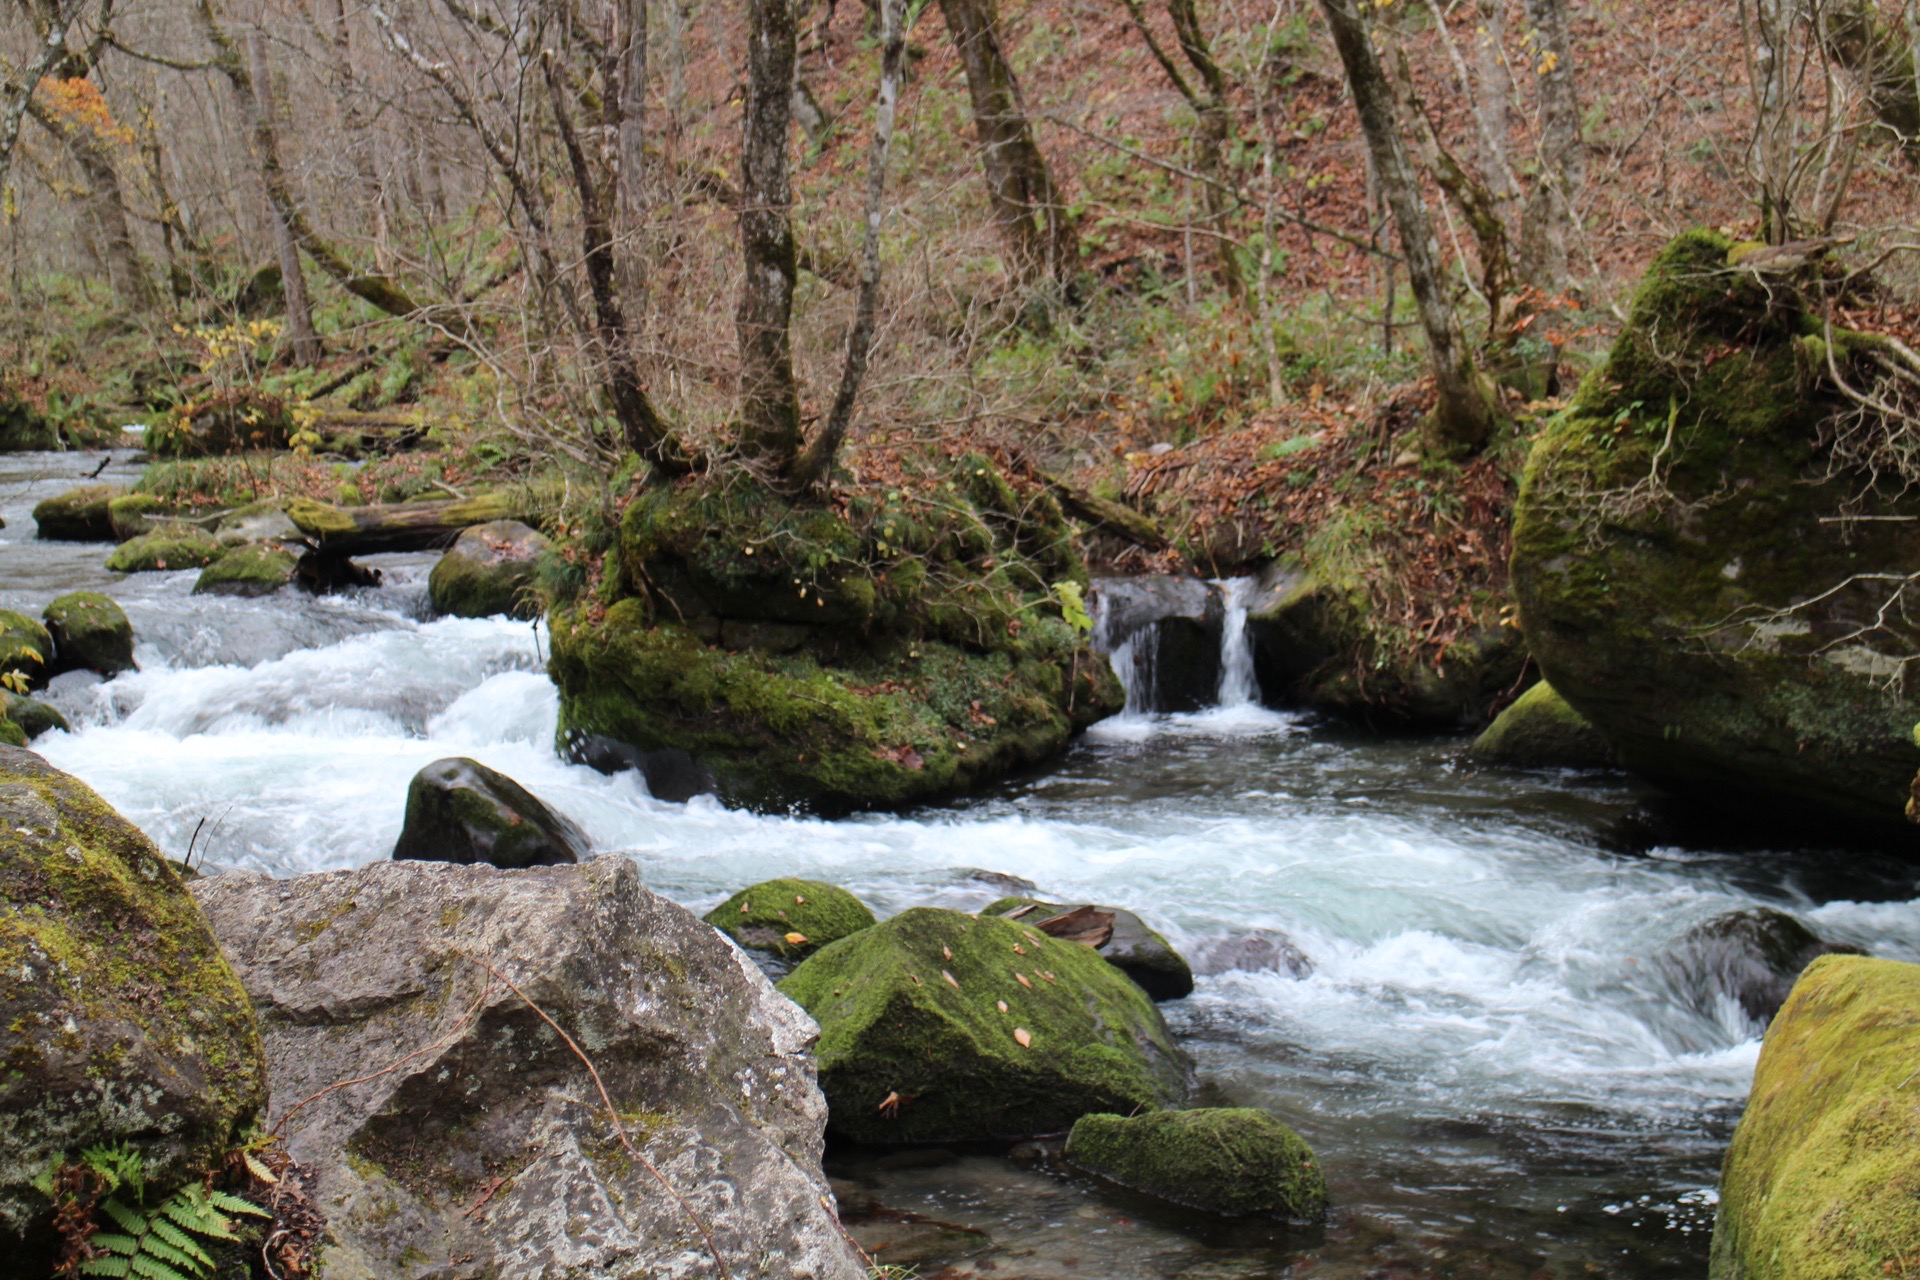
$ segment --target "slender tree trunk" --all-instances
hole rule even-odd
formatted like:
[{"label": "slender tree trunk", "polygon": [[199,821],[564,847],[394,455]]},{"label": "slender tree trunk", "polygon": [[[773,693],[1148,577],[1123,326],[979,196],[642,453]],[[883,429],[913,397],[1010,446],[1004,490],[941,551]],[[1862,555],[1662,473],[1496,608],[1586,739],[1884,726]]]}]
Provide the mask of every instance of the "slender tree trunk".
[{"label": "slender tree trunk", "polygon": [[1869,103],[1882,125],[1893,133],[1910,156],[1920,158],[1920,84],[1913,38],[1894,24],[1883,22],[1873,0],[1840,0],[1827,10],[1823,27],[1825,51],[1832,60],[1853,73],[1862,84]]},{"label": "slender tree trunk", "polygon": [[1390,88],[1354,0],[1321,0],[1345,70],[1384,197],[1393,213],[1427,343],[1439,398],[1428,427],[1431,442],[1440,452],[1457,453],[1476,451],[1489,439],[1496,421],[1494,391],[1474,364],[1445,275],[1430,216],[1401,133]]},{"label": "slender tree trunk", "polygon": [[881,0],[882,54],[874,136],[870,156],[859,291],[841,380],[826,424],[795,468],[796,484],[807,487],[827,479],[850,428],[854,404],[867,367],[876,326],[881,275],[881,235],[884,221],[886,172],[893,134],[899,88],[905,59],[904,0]]},{"label": "slender tree trunk", "polygon": [[109,144],[85,124],[76,124],[55,115],[36,97],[29,100],[28,111],[39,125],[63,144],[76,163],[85,192],[83,205],[100,238],[101,256],[115,297],[125,309],[142,309],[152,304],[155,296],[152,281],[133,234],[118,169]]},{"label": "slender tree trunk", "polygon": [[28,106],[40,83],[67,54],[67,34],[81,6],[68,0],[58,0],[50,7],[49,20],[39,34],[39,43],[34,55],[15,77],[10,77],[0,84],[0,189],[4,188]]},{"label": "slender tree trunk", "polygon": [[1069,281],[1080,257],[1076,228],[1067,213],[1032,133],[1013,70],[1001,46],[991,0],[940,0],[940,7],[963,62],[994,218],[1013,256],[1017,274],[1027,281],[1044,275],[1062,283]]},{"label": "slender tree trunk", "polygon": [[790,217],[792,200],[788,146],[792,119],[792,92],[796,55],[796,23],[791,0],[748,0],[748,77],[743,125],[742,198],[738,214],[745,274],[736,318],[740,367],[740,450],[770,475],[784,475],[795,460],[800,444],[799,407],[791,353],[791,312],[797,265]]},{"label": "slender tree trunk", "polygon": [[368,130],[357,100],[358,86],[354,66],[350,26],[344,0],[333,0],[332,34],[339,85],[338,94],[349,152],[362,186],[362,195],[372,228],[376,268],[386,272],[391,261],[391,237],[383,185],[376,167]]},{"label": "slender tree trunk", "polygon": [[1563,292],[1568,277],[1568,247],[1573,225],[1573,202],[1584,178],[1580,114],[1574,72],[1574,51],[1567,28],[1565,0],[1526,0],[1526,12],[1533,36],[1534,69],[1539,88],[1541,123],[1539,170],[1523,219],[1518,258],[1518,278],[1549,296]]},{"label": "slender tree trunk", "polygon": [[[324,353],[314,325],[297,239],[270,192],[267,201],[267,218],[281,271],[287,321],[286,339],[292,360],[309,366],[318,362]],[[250,128],[256,140],[274,138],[272,83],[262,35],[256,28],[247,37],[251,92],[242,96],[242,107],[251,115]]]},{"label": "slender tree trunk", "polygon": [[617,206],[614,224],[619,246],[617,255],[624,294],[631,307],[639,307],[646,276],[641,251],[641,234],[647,201],[644,145],[646,134],[646,97],[649,65],[647,0],[619,0],[616,12],[617,88],[618,121],[616,142]]}]

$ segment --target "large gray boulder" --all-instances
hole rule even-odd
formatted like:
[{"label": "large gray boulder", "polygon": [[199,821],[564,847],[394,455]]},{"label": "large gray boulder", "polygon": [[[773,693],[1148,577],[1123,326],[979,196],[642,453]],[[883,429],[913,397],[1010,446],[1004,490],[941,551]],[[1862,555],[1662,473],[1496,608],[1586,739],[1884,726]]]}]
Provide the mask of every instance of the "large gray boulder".
[{"label": "large gray boulder", "polygon": [[[194,890],[257,1008],[265,1043],[274,1116],[295,1159],[313,1170],[317,1205],[326,1217],[327,1280],[599,1280],[603,1277],[713,1277],[717,1250],[733,1277],[858,1280],[864,1271],[836,1228],[820,1163],[826,1114],[810,1053],[817,1029],[713,929],[643,887],[631,861],[612,858],[508,873],[492,867],[396,862],[287,880],[235,873],[198,881]],[[634,1151],[624,1148],[600,1094],[602,1083]]]},{"label": "large gray boulder", "polygon": [[429,577],[429,595],[436,614],[473,618],[504,614],[533,619],[545,612],[538,588],[537,569],[539,558],[550,549],[550,541],[536,530],[518,521],[501,520],[466,528],[435,565]]}]

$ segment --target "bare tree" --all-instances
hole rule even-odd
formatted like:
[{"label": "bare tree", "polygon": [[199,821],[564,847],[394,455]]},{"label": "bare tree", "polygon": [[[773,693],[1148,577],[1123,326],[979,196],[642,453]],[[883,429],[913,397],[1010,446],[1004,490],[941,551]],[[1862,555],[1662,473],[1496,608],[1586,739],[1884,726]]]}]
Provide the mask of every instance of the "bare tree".
[{"label": "bare tree", "polygon": [[35,21],[38,37],[36,53],[17,73],[0,83],[0,187],[4,187],[29,103],[41,82],[58,63],[68,55],[68,36],[76,22],[91,5],[89,0],[30,0],[28,11]]},{"label": "bare tree", "polygon": [[785,471],[796,457],[800,441],[799,403],[791,351],[791,318],[797,260],[791,223],[792,196],[788,152],[796,47],[796,23],[790,0],[748,0],[748,75],[743,130],[741,203],[738,212],[744,274],[736,321],[740,367],[740,450],[774,476]]}]

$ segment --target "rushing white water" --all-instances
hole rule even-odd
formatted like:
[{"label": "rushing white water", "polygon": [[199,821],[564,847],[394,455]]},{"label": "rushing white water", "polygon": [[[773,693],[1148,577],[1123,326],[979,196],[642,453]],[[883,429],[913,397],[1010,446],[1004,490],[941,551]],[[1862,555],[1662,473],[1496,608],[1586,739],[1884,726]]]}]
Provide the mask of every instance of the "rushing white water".
[{"label": "rushing white water", "polygon": [[[436,757],[467,754],[509,774],[581,823],[600,850],[634,857],[651,886],[698,909],[765,876],[804,875],[842,883],[886,914],[920,902],[974,908],[1000,892],[975,870],[1019,874],[1059,899],[1115,902],[1137,909],[1186,951],[1253,929],[1286,937],[1312,960],[1311,973],[1234,972],[1202,977],[1195,996],[1167,1010],[1192,1046],[1210,1097],[1270,1106],[1315,1142],[1345,1202],[1437,1231],[1472,1220],[1505,1231],[1643,1194],[1671,1210],[1645,1228],[1657,1237],[1707,1185],[1755,1060],[1758,1029],[1727,1001],[1702,1000],[1661,958],[1690,927],[1725,911],[1766,904],[1793,911],[1825,936],[1898,958],[1920,958],[1913,872],[1859,855],[1857,875],[1835,881],[1835,861],[1783,852],[1613,851],[1609,833],[1638,806],[1637,794],[1616,778],[1474,774],[1454,764],[1455,743],[1353,741],[1252,701],[1239,585],[1231,583],[1221,708],[1188,716],[1126,716],[1097,727],[1058,770],[965,806],[831,822],[653,801],[634,773],[611,778],[559,761],[552,747],[557,709],[538,628],[504,620],[420,620],[421,561],[393,558],[386,588],[317,601],[289,592],[252,603],[190,596],[193,574],[143,574],[115,585],[140,634],[140,671],[105,684],[64,676],[48,695],[74,718],[76,733],[44,735],[34,749],[86,780],[176,856],[281,875],[355,866],[388,856],[413,772]],[[0,489],[0,605],[35,609],[84,568],[73,550],[25,541],[24,499]]]},{"label": "rushing white water", "polygon": [[1252,644],[1248,628],[1249,600],[1255,588],[1255,581],[1249,577],[1215,581],[1221,593],[1224,606],[1221,652],[1221,671],[1216,702],[1222,709],[1249,705],[1258,701],[1259,693],[1254,670]]}]

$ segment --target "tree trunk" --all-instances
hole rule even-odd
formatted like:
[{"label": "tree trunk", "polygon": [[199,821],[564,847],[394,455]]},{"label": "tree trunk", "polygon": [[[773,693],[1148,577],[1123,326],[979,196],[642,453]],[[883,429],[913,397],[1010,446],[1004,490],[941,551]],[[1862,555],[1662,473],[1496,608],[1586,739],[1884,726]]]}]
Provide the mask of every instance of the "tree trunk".
[{"label": "tree trunk", "polygon": [[15,149],[28,107],[41,81],[67,54],[67,34],[78,7],[56,2],[51,8],[50,21],[38,33],[39,43],[33,59],[14,77],[9,77],[0,88],[0,188],[4,188]]},{"label": "tree trunk", "polygon": [[1526,14],[1534,37],[1532,49],[1540,99],[1541,123],[1539,170],[1524,214],[1519,249],[1518,273],[1521,280],[1550,297],[1564,291],[1568,275],[1568,247],[1573,225],[1573,201],[1585,175],[1580,134],[1581,121],[1574,74],[1574,52],[1567,28],[1565,0],[1526,0]]},{"label": "tree trunk", "polygon": [[614,225],[619,241],[618,258],[623,294],[631,306],[638,307],[646,276],[640,250],[640,236],[646,204],[644,143],[646,134],[645,108],[648,73],[648,8],[646,0],[618,0],[616,37],[618,90],[617,98],[618,116],[616,143],[616,210]]},{"label": "tree trunk", "polygon": [[1841,0],[1825,15],[1824,44],[1827,55],[1860,79],[1875,115],[1896,137],[1910,156],[1920,157],[1920,77],[1916,73],[1915,43],[1894,25],[1883,23],[1873,0]]},{"label": "tree trunk", "polygon": [[391,245],[384,190],[375,163],[369,135],[357,102],[357,80],[354,69],[350,27],[344,0],[333,0],[332,34],[339,85],[338,94],[349,152],[361,182],[363,198],[372,227],[376,268],[386,271],[391,258]]},{"label": "tree trunk", "polygon": [[1063,283],[1068,282],[1080,259],[1077,232],[1062,203],[1031,130],[1014,73],[1000,45],[992,0],[940,0],[940,7],[963,62],[994,218],[1013,255],[1016,272],[1025,281],[1044,276]]},{"label": "tree trunk", "polygon": [[109,144],[85,125],[77,126],[52,114],[36,98],[29,102],[28,111],[40,125],[64,144],[78,167],[85,190],[84,206],[99,234],[110,286],[122,307],[135,310],[150,306],[155,297],[152,281],[133,234],[118,170]]},{"label": "tree trunk", "polygon": [[738,215],[745,275],[736,319],[740,362],[740,451],[771,475],[783,475],[794,462],[800,445],[799,406],[791,352],[791,312],[797,265],[790,216],[792,200],[788,152],[796,52],[796,22],[790,0],[748,0],[748,78],[743,126],[742,199]]},{"label": "tree trunk", "polygon": [[[287,321],[286,339],[291,357],[297,364],[310,365],[317,363],[324,354],[312,320],[311,307],[296,237],[270,192],[266,212],[275,251],[281,270]],[[249,117],[248,126],[256,140],[274,138],[273,98],[263,36],[256,29],[247,36],[251,93],[241,95],[241,105]]]},{"label": "tree trunk", "polygon": [[525,518],[530,514],[528,499],[503,491],[462,499],[353,507],[337,507],[306,499],[294,499],[285,505],[286,514],[316,551],[330,555],[349,556],[384,552],[434,550],[450,544],[465,528],[500,520]]},{"label": "tree trunk", "polygon": [[1392,93],[1354,0],[1321,0],[1349,83],[1381,188],[1395,221],[1427,344],[1439,399],[1428,425],[1431,444],[1442,454],[1471,453],[1486,444],[1496,421],[1494,392],[1475,364],[1447,284],[1432,222],[1407,152],[1394,108]]}]

